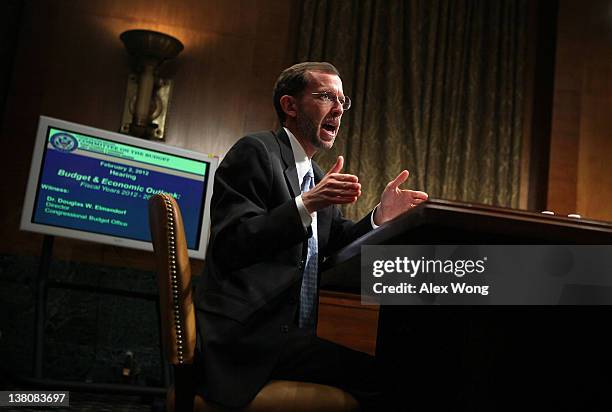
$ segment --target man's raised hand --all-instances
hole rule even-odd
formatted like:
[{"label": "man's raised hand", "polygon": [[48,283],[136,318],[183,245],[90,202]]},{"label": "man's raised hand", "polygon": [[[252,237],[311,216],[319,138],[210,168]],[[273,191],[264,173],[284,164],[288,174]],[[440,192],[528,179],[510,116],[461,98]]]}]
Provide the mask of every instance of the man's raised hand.
[{"label": "man's raised hand", "polygon": [[361,194],[361,186],[358,182],[357,176],[349,174],[344,174],[340,173],[344,164],[344,158],[339,155],[336,162],[316,186],[309,191],[302,194],[302,200],[309,213],[312,213],[334,204],[346,204],[355,202]]},{"label": "man's raised hand", "polygon": [[425,192],[406,189],[401,189],[398,187],[408,179],[409,173],[407,170],[403,170],[395,179],[388,183],[382,194],[380,203],[376,210],[374,217],[374,224],[379,225],[393,219],[408,210],[427,200],[429,196]]}]

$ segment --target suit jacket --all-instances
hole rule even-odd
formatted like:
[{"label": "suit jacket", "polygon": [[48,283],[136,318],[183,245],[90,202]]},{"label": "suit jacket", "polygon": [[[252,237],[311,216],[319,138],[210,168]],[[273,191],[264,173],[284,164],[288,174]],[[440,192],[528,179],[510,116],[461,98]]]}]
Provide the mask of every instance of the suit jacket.
[{"label": "suit jacket", "polygon": [[[198,350],[196,361],[199,372],[198,390],[206,399],[231,407],[241,407],[248,403],[266,383],[290,331],[297,326],[295,322],[306,255],[308,237],[312,234],[312,230],[303,227],[294,199],[301,193],[292,149],[286,132],[282,129],[277,132],[260,132],[243,137],[228,152],[216,172],[212,200],[211,215],[212,225],[204,272],[195,293],[198,327]],[[369,215],[357,223],[343,218],[338,208],[333,206],[317,212],[319,258],[324,257],[346,245],[371,229]],[[315,182],[319,181],[324,174],[313,161]]]}]

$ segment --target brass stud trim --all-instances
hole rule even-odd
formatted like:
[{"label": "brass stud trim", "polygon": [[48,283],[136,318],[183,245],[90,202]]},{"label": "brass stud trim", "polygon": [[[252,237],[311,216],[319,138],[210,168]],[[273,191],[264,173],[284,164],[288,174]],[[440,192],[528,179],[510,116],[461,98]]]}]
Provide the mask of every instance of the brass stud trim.
[{"label": "brass stud trim", "polygon": [[172,303],[171,307],[174,311],[173,315],[175,334],[176,339],[177,357],[179,364],[184,363],[184,342],[182,330],[183,330],[183,320],[179,311],[180,305],[180,280],[178,276],[177,263],[177,253],[175,223],[177,218],[174,212],[170,196],[166,194],[163,194],[167,215],[167,220],[168,258],[169,265],[168,268],[170,276],[172,295]]}]

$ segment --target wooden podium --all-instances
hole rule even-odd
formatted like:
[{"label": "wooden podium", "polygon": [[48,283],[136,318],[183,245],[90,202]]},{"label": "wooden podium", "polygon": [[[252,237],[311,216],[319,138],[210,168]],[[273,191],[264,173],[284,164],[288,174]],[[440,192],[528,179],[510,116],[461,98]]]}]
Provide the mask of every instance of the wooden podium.
[{"label": "wooden podium", "polygon": [[[384,410],[496,411],[501,410],[559,409],[596,410],[609,403],[603,401],[612,382],[612,359],[611,306],[380,306],[376,355],[380,362],[389,404]],[[479,244],[612,244],[612,225],[604,222],[545,215],[532,212],[437,200],[431,200],[357,240],[326,261],[321,283],[322,289],[360,293],[360,253],[362,245]]]}]

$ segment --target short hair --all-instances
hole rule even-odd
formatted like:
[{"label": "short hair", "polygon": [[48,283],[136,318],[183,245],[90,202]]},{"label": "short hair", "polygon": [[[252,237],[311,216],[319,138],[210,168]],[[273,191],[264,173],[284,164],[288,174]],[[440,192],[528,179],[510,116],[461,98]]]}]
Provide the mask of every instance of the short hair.
[{"label": "short hair", "polygon": [[280,75],[275,84],[273,92],[273,101],[275,109],[281,125],[283,125],[286,119],[286,115],[281,107],[280,100],[283,95],[297,96],[305,89],[309,81],[308,74],[309,71],[320,72],[340,76],[338,70],[331,64],[327,62],[303,62],[294,65],[284,70]]}]

